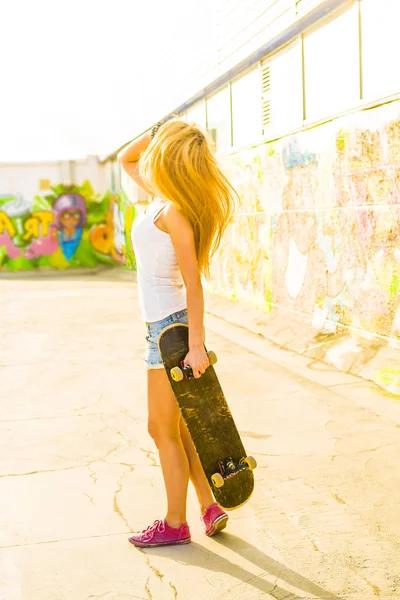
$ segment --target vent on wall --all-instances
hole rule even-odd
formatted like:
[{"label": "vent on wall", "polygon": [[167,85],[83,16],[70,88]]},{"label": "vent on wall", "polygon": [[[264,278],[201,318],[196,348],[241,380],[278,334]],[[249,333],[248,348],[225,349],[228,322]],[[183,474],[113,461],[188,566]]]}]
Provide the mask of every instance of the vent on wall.
[{"label": "vent on wall", "polygon": [[271,104],[270,100],[267,100],[263,101],[263,112],[262,116],[263,122],[263,127],[270,125],[271,121]]},{"label": "vent on wall", "polygon": [[261,65],[262,91],[262,119],[263,135],[271,122],[272,117],[271,112],[271,99],[270,95],[271,91],[271,64],[266,62],[262,62]]}]

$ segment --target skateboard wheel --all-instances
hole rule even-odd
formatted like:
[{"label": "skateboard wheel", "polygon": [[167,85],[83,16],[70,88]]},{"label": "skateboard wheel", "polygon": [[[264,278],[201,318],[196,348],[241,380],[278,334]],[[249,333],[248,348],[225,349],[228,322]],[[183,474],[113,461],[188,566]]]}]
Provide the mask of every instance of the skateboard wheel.
[{"label": "skateboard wheel", "polygon": [[218,360],[217,357],[217,356],[214,351],[208,351],[208,357],[211,365],[212,365],[216,364]]},{"label": "skateboard wheel", "polygon": [[182,381],[184,376],[182,370],[178,367],[174,367],[170,371],[172,379],[176,382],[178,382]]},{"label": "skateboard wheel", "polygon": [[219,488],[223,486],[224,484],[224,479],[220,473],[216,473],[212,475],[211,480],[214,486],[214,487]]},{"label": "skateboard wheel", "polygon": [[257,467],[257,463],[254,457],[250,456],[249,456],[245,458],[244,461],[249,470],[252,471]]}]

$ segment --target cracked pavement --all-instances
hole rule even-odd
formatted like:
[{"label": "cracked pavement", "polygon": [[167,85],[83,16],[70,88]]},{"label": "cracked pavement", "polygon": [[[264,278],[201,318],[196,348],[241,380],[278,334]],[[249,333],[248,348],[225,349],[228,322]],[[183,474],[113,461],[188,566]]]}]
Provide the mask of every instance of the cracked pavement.
[{"label": "cracked pavement", "polygon": [[400,403],[365,381],[284,350],[243,329],[207,314],[207,345],[219,354],[217,371],[247,450],[258,462],[255,493],[248,504],[230,514],[230,525],[222,535],[208,540],[202,532],[194,491],[189,490],[188,513],[193,543],[182,547],[139,550],[127,543],[128,532],[140,530],[165,514],[165,499],[157,454],[146,428],[146,381],[142,358],[144,329],[138,315],[136,286],[127,272],[112,271],[90,276],[46,277],[0,280],[0,600],[195,600],[256,599],[295,600],[393,600],[399,598],[400,530]]}]

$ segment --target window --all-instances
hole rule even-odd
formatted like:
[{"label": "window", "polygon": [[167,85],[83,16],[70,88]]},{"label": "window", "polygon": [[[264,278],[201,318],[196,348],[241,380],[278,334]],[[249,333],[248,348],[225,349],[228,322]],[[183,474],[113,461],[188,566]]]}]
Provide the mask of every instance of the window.
[{"label": "window", "polygon": [[329,22],[304,37],[305,90],[306,94],[306,120],[316,120],[350,108],[356,104],[360,98],[359,53],[358,28],[358,7],[356,4]]},{"label": "window", "polygon": [[232,83],[231,91],[232,95],[232,114],[233,136],[233,145],[237,147],[252,143],[256,143],[260,138],[262,134],[262,124],[261,113],[262,109],[261,100],[260,70],[257,68],[236,81]]},{"label": "window", "polygon": [[201,127],[205,129],[206,127],[206,112],[205,101],[203,100],[198,102],[187,109],[186,114],[186,120],[189,122],[193,122]]},{"label": "window", "polygon": [[262,75],[263,107],[263,133],[268,136],[273,134],[284,133],[301,126],[303,118],[302,60],[301,51],[301,41],[297,40],[278,53],[263,60],[261,69]]},{"label": "window", "polygon": [[216,151],[223,151],[229,148],[231,144],[231,129],[230,106],[230,92],[229,85],[214,95],[207,99],[207,129],[211,136],[216,146]]},{"label": "window", "polygon": [[386,2],[379,0],[362,0],[361,7],[362,46],[363,82],[364,99],[372,99],[400,92],[400,72],[396,63],[396,59],[400,52],[399,24],[400,14],[400,4],[398,0],[390,0]]}]

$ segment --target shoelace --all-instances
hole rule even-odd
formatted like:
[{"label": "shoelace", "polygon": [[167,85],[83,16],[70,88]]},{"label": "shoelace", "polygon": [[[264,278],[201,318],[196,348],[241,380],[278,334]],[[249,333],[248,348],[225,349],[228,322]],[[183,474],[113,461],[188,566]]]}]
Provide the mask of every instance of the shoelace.
[{"label": "shoelace", "polygon": [[140,538],[142,542],[147,542],[153,539],[154,536],[156,532],[158,532],[163,533],[165,530],[165,526],[164,522],[160,520],[156,520],[153,524],[143,531]]}]

